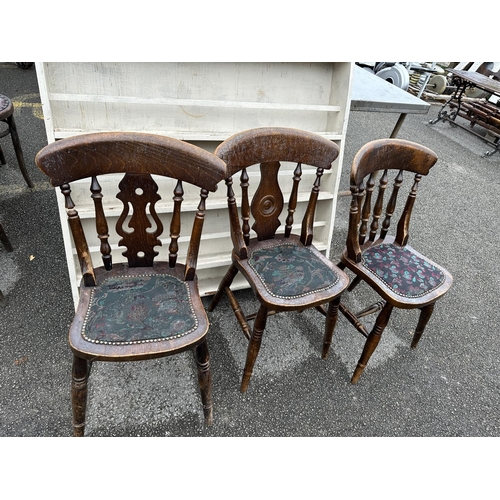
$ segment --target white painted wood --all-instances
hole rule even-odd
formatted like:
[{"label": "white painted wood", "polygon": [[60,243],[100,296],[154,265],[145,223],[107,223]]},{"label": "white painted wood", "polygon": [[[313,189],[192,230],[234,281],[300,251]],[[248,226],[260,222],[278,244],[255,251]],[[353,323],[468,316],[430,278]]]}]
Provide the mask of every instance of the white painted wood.
[{"label": "white painted wood", "polygon": [[51,104],[48,96],[49,90],[47,87],[47,79],[45,71],[45,67],[44,63],[35,63],[37,77],[39,88],[43,114],[45,126],[48,142],[51,143],[55,141],[54,133],[54,129],[53,125],[52,116]]},{"label": "white painted wood", "polygon": [[151,98],[147,99],[140,97],[100,95],[67,94],[49,93],[48,95],[50,102],[59,101],[93,102],[106,103],[131,104],[141,104],[163,106],[194,106],[205,107],[228,108],[253,109],[287,110],[300,111],[340,112],[340,106],[322,105],[309,105],[278,103],[253,102],[233,101],[225,101],[194,99],[181,99]]},{"label": "white painted wood", "polygon": [[[186,132],[184,131],[180,132],[172,130],[155,130],[147,130],[147,132],[160,135],[164,135],[181,140],[189,142],[217,142],[219,143],[228,138],[232,134],[228,132],[216,133],[204,132]],[[89,133],[88,131],[78,130],[57,130],[53,132],[55,140],[63,139],[64,138]],[[339,141],[343,140],[343,136],[341,134],[319,133],[317,134],[329,140],[335,141]],[[136,130],[126,129],[125,126],[122,131],[138,131]]]},{"label": "white painted wood", "polygon": [[[213,152],[219,143],[234,133],[254,127],[273,126],[293,127],[314,132],[336,142],[340,148],[340,155],[329,172],[323,175],[321,185],[322,189],[315,224],[315,244],[324,254],[329,254],[350,104],[353,63],[81,63],[36,63],[48,142],[80,134],[112,130],[149,132],[173,137],[187,141]],[[198,269],[201,295],[214,292],[229,264],[232,245],[229,232],[225,183],[221,182],[217,192],[209,194]],[[94,265],[100,266],[99,241],[95,233],[95,217],[88,181],[72,183],[72,197],[84,225],[90,234],[89,243]],[[124,260],[117,246],[119,238],[113,226],[122,211],[121,202],[115,197],[120,176],[109,175],[99,179],[104,195],[103,204],[114,214],[108,222],[115,263]],[[59,193],[57,198],[60,210],[68,267],[75,305],[78,297],[77,287],[81,274],[67,223],[63,197]],[[155,176],[163,199],[155,206],[164,226],[160,258],[168,255],[169,211],[172,205],[173,182]],[[295,221],[299,221],[305,208],[316,170],[304,166]],[[199,201],[199,189],[185,185],[184,208],[195,211]],[[291,189],[294,165],[284,165],[279,177],[285,181],[285,197]],[[180,259],[187,249],[186,230],[184,226],[180,243]],[[257,174],[257,166],[249,169],[250,179]],[[238,195],[239,179],[235,178],[233,187]],[[237,279],[236,288],[247,286]],[[258,186],[251,183],[251,193]]]}]

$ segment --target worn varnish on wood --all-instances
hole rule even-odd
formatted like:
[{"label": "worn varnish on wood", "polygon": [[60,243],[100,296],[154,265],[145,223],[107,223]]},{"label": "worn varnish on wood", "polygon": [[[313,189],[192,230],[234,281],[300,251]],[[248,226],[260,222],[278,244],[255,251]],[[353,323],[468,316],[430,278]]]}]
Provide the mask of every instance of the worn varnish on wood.
[{"label": "worn varnish on wood", "polygon": [[[52,186],[59,187],[65,202],[65,207],[82,279],[76,313],[70,329],[69,341],[74,357],[73,365],[72,396],[75,436],[84,435],[89,363],[96,361],[129,361],[149,359],[173,355],[186,350],[192,350],[197,364],[199,382],[206,424],[212,424],[211,377],[206,339],[209,323],[199,295],[196,271],[208,193],[216,191],[218,183],[227,176],[224,162],[199,147],[171,138],[150,134],[109,132],[76,136],[52,143],[40,151],[36,157],[37,166],[49,177]],[[72,196],[72,184],[84,179],[88,185],[87,197],[93,202],[95,210],[94,226],[84,225]],[[122,204],[121,213],[112,217],[115,222],[114,234],[110,234],[111,225],[106,214],[108,209],[101,185],[107,179],[107,192],[115,180],[115,196]],[[188,211],[191,221],[186,225],[182,219],[184,187],[190,185],[199,192],[197,209]],[[156,208],[164,196],[171,197],[169,225],[164,225],[158,216]],[[170,228],[169,258],[162,260],[159,256],[164,228]],[[87,235],[90,231],[98,241],[102,264],[90,253]],[[181,230],[186,234],[187,249],[182,263],[178,253]],[[163,176],[171,182],[172,190],[163,191],[155,180]]]},{"label": "worn varnish on wood", "polygon": [[[240,389],[243,393],[247,390],[260,347],[268,316],[281,312],[318,308],[326,317],[323,341],[323,357],[327,357],[337,317],[340,295],[348,284],[348,277],[314,247],[314,215],[317,210],[321,181],[325,170],[329,170],[339,153],[338,145],[318,135],[295,129],[272,127],[254,129],[235,134],[220,145],[214,153],[226,163],[229,176],[226,180],[227,198],[233,245],[232,261],[212,300],[209,310],[213,311],[225,293],[228,297],[232,308],[244,334],[249,341],[246,362]],[[232,289],[234,280],[238,274],[250,285],[261,306],[256,314],[244,314]],[[286,171],[292,183],[289,197],[285,196],[280,185],[282,162],[294,162],[296,166],[292,172]],[[298,189],[300,182],[307,186],[309,197],[304,214],[296,213]],[[237,202],[234,187],[236,177],[240,178],[242,200]],[[258,163],[260,176],[248,176],[247,169]],[[303,180],[302,171],[306,168],[312,168],[315,174]],[[257,184],[250,197],[249,188],[252,183]],[[248,324],[254,319],[253,330]],[[251,215],[254,221],[251,227],[249,223]],[[295,235],[296,220],[299,231]],[[328,305],[326,313],[322,305]],[[285,230],[278,233],[280,226]],[[238,205],[242,207],[238,214]],[[254,236],[249,233],[252,228]]]},{"label": "worn varnish on wood", "polygon": [[[356,384],[374,351],[389,320],[393,308],[420,309],[419,321],[413,337],[412,348],[416,347],[431,316],[435,302],[447,292],[452,283],[452,277],[448,271],[414,249],[408,244],[410,233],[410,221],[416,200],[418,187],[422,177],[427,175],[437,160],[435,153],[426,147],[409,141],[394,139],[382,139],[368,143],[359,150],[353,161],[350,177],[352,199],[350,208],[348,234],[344,251],[339,266],[350,270],[355,276],[348,290],[352,291],[363,280],[380,295],[381,300],[357,313],[350,311],[344,303],[340,303],[340,310],[357,330],[368,338],[351,381]],[[379,312],[372,330],[368,331],[360,319],[375,312]],[[399,202],[405,177],[409,177],[409,185],[405,202]],[[396,235],[390,234],[392,227]],[[394,216],[399,211],[399,217]]]}]

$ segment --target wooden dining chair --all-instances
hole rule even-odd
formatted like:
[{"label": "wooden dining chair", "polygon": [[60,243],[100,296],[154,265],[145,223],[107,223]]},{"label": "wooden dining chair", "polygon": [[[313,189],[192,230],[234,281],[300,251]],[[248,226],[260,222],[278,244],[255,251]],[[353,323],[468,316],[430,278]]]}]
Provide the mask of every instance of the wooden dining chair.
[{"label": "wooden dining chair", "polygon": [[[247,390],[266,324],[269,315],[286,311],[301,311],[305,309],[315,307],[327,316],[323,344],[323,352],[328,350],[337,316],[340,296],[348,284],[348,276],[316,249],[313,243],[313,226],[321,179],[325,169],[329,169],[340,151],[336,144],[318,135],[300,130],[284,128],[258,128],[239,133],[225,140],[214,153],[226,163],[229,175],[226,182],[231,235],[233,243],[232,262],[209,306],[212,312],[225,292],[243,332],[249,341],[245,367],[240,388],[242,393]],[[302,168],[307,165],[315,168],[314,180],[310,188],[310,197],[302,220],[300,234],[293,234],[294,218],[298,200],[298,188],[302,175]],[[238,271],[247,280],[260,304],[257,314],[245,315],[230,287]],[[284,211],[284,190],[280,186],[280,162],[290,162],[297,167],[289,179],[287,212]],[[232,176],[240,172],[241,186],[241,225],[239,219]],[[246,168],[259,164],[260,170],[249,175]],[[257,186],[250,201],[249,194],[254,180]],[[254,319],[253,330],[248,324]],[[327,312],[321,307],[328,303]],[[284,220],[284,225],[280,220],[280,215]]]},{"label": "wooden dining chair", "polygon": [[[356,314],[351,311],[342,302],[340,310],[355,328],[367,338],[365,345],[350,382],[357,383],[371,356],[379,343],[382,333],[388,322],[393,308],[420,309],[419,320],[410,346],[415,349],[433,312],[435,302],[448,291],[452,283],[452,277],[448,271],[412,248],[408,243],[410,220],[421,178],[428,173],[437,160],[435,153],[426,147],[409,141],[397,139],[380,139],[368,143],[361,148],[354,158],[350,174],[350,188],[352,196],[346,245],[338,267],[347,268],[356,275],[348,289],[349,293],[361,282],[365,282],[380,296],[381,300]],[[404,204],[398,202],[398,194],[402,189],[404,173],[409,177],[409,193]],[[379,312],[370,333],[361,320],[364,316]],[[397,211],[401,212],[397,223],[391,225]],[[393,185],[390,197],[385,194],[392,181]],[[389,234],[390,227],[395,227],[395,237]],[[387,202],[384,212],[384,196]],[[378,184],[378,193],[374,190]],[[393,175],[394,181],[388,180]]]},{"label": "wooden dining chair", "polygon": [[[226,176],[225,164],[213,155],[193,145],[174,139],[157,135],[138,133],[105,132],[66,138],[45,147],[36,155],[36,164],[50,179],[52,186],[59,187],[64,197],[69,224],[83,274],[76,314],[70,329],[69,342],[73,352],[72,397],[74,436],[84,436],[87,391],[90,363],[96,361],[122,362],[150,359],[172,355],[192,349],[196,362],[206,425],[212,424],[212,396],[209,354],[206,339],[208,320],[198,292],[196,268],[208,191],[216,191],[218,182]],[[85,178],[90,179],[89,194],[95,205],[95,232],[100,243],[103,265],[95,268],[91,258],[84,227],[71,196],[70,183]],[[162,261],[154,260],[162,243],[163,224],[155,208],[161,199],[158,185],[152,175],[173,179],[166,182],[174,202],[162,200],[162,209],[170,213],[170,233],[169,252]],[[100,186],[104,179],[107,189],[112,181],[116,181],[113,193],[124,204],[120,215],[115,206],[116,232],[121,238],[117,243],[127,261],[113,264],[111,248],[115,244],[109,239],[108,220],[113,214],[104,215],[117,202],[105,197]],[[201,188],[198,209],[182,206],[184,182]],[[181,220],[191,229],[185,264],[178,262]]]}]

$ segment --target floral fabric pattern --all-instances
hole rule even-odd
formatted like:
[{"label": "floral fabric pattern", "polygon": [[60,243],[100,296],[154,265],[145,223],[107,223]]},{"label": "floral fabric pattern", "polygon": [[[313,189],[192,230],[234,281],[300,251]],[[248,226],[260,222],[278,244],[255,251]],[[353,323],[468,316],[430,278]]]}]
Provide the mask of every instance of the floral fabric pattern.
[{"label": "floral fabric pattern", "polygon": [[109,278],[93,289],[90,303],[82,330],[83,337],[89,342],[113,344],[153,342],[183,336],[197,328],[197,321],[194,315],[188,288],[185,283],[174,277],[166,275],[150,275],[140,276]]},{"label": "floral fabric pattern", "polygon": [[366,249],[362,256],[362,262],[363,266],[385,283],[394,293],[407,298],[420,297],[439,287],[446,280],[443,272],[435,266],[414,254],[406,248],[391,244],[383,244]]},{"label": "floral fabric pattern", "polygon": [[335,285],[339,279],[337,274],[314,255],[309,248],[288,244],[283,244],[276,247],[255,249],[249,257],[248,262],[252,268],[258,275],[268,292],[275,297],[292,299],[327,289]]}]

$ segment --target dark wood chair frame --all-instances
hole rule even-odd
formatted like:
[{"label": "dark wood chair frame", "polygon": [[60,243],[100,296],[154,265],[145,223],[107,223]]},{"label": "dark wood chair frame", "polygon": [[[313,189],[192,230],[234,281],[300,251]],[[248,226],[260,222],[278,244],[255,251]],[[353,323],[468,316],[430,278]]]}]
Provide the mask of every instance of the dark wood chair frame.
[{"label": "dark wood chair frame", "polygon": [[[325,169],[329,169],[340,151],[336,144],[315,134],[295,129],[277,128],[260,128],[244,131],[229,138],[216,149],[215,154],[227,164],[229,176],[226,180],[231,233],[233,245],[232,262],[209,306],[209,312],[214,310],[224,293],[228,296],[229,302],[245,336],[249,341],[246,361],[240,388],[241,393],[247,390],[260,347],[268,316],[276,313],[293,310],[298,311],[314,307],[326,316],[322,357],[327,357],[337,316],[341,293],[348,285],[348,276],[320,253],[313,245],[313,224],[320,187],[320,181]],[[311,259],[331,270],[338,276],[337,282],[328,288],[292,298],[270,293],[256,271],[248,262],[253,251],[280,247],[284,242],[297,247],[305,247],[311,250]],[[311,189],[309,201],[302,222],[300,235],[291,234],[298,197],[298,188],[302,173],[302,165],[316,166],[316,177]],[[245,315],[230,287],[238,271],[247,280],[260,304],[257,314]],[[281,225],[279,218],[284,207],[284,198],[279,182],[278,174],[281,166],[281,162],[291,162],[297,165],[293,174],[293,180],[283,234],[276,234]],[[260,164],[260,182],[251,200],[249,196],[250,178],[246,168]],[[240,207],[242,223],[240,224],[237,204],[233,188],[233,176],[240,172],[242,198]],[[250,220],[253,215],[253,228],[257,237],[250,237]],[[254,320],[253,330],[248,324]],[[322,307],[328,303],[327,311]]]},{"label": "dark wood chair frame", "polygon": [[[172,355],[192,349],[196,363],[206,425],[212,425],[212,390],[208,348],[206,338],[209,322],[198,292],[196,269],[205,210],[205,201],[209,191],[215,191],[219,182],[227,176],[224,162],[199,147],[178,140],[153,134],[106,132],[72,137],[50,144],[40,151],[36,157],[36,164],[50,179],[52,186],[60,188],[65,200],[69,223],[83,274],[76,314],[70,329],[69,341],[73,354],[72,387],[73,427],[75,436],[84,436],[87,399],[87,386],[91,363],[95,361],[121,362],[150,359]],[[162,337],[154,341],[94,343],[84,337],[83,330],[93,291],[104,279],[112,277],[148,276],[154,274],[172,276],[186,284],[191,301],[192,313],[196,319],[194,328],[182,336]],[[127,259],[126,263],[112,263],[107,221],[98,177],[107,174],[124,174],[119,186],[118,198],[124,203],[123,211],[116,224],[116,231],[122,238],[117,245],[127,248],[123,254]],[[103,266],[94,268],[80,218],[71,197],[70,183],[85,178],[91,179],[89,196],[94,200],[96,228],[102,255]],[[178,180],[174,192],[170,228],[170,239],[168,262],[153,261],[159,253],[153,248],[161,245],[159,237],[164,229],[155,209],[155,204],[160,198],[153,174]],[[190,183],[200,188],[200,202],[195,213],[185,264],[177,262],[181,224],[181,209],[183,198],[183,183]],[[128,224],[125,220],[129,213],[129,206],[133,207],[133,215]],[[152,219],[156,227],[152,233]]]},{"label": "dark wood chair frame", "polygon": [[[382,139],[366,143],[354,157],[350,174],[350,187],[352,198],[350,208],[349,223],[346,247],[338,265],[343,269],[347,268],[356,275],[348,289],[349,293],[362,281],[367,283],[383,299],[356,314],[349,310],[344,303],[340,303],[340,311],[359,332],[367,338],[363,351],[351,379],[352,384],[357,383],[370,358],[377,346],[391,315],[393,308],[420,309],[418,324],[412,339],[411,348],[415,349],[434,310],[435,302],[447,292],[452,283],[452,276],[448,271],[418,252],[408,245],[410,220],[421,178],[428,173],[437,160],[435,153],[428,148],[412,142],[399,139]],[[392,244],[407,250],[419,259],[423,259],[442,273],[442,283],[418,297],[399,295],[380,278],[376,276],[363,265],[363,254],[369,249],[384,244]],[[393,216],[397,207],[398,195],[403,182],[404,171],[415,173],[407,199],[399,219],[395,237],[388,234]],[[383,214],[384,197],[389,181],[389,174],[392,170],[396,174],[392,191]],[[364,316],[379,312],[372,330],[369,332],[361,321]],[[378,193],[376,197],[374,192],[377,176],[382,171],[378,184]]]},{"label": "dark wood chair frame", "polygon": [[[0,224],[0,240],[2,243],[7,252],[12,252],[13,248],[11,243],[1,223]],[[0,289],[0,306],[4,306],[8,303],[4,295]]]}]

